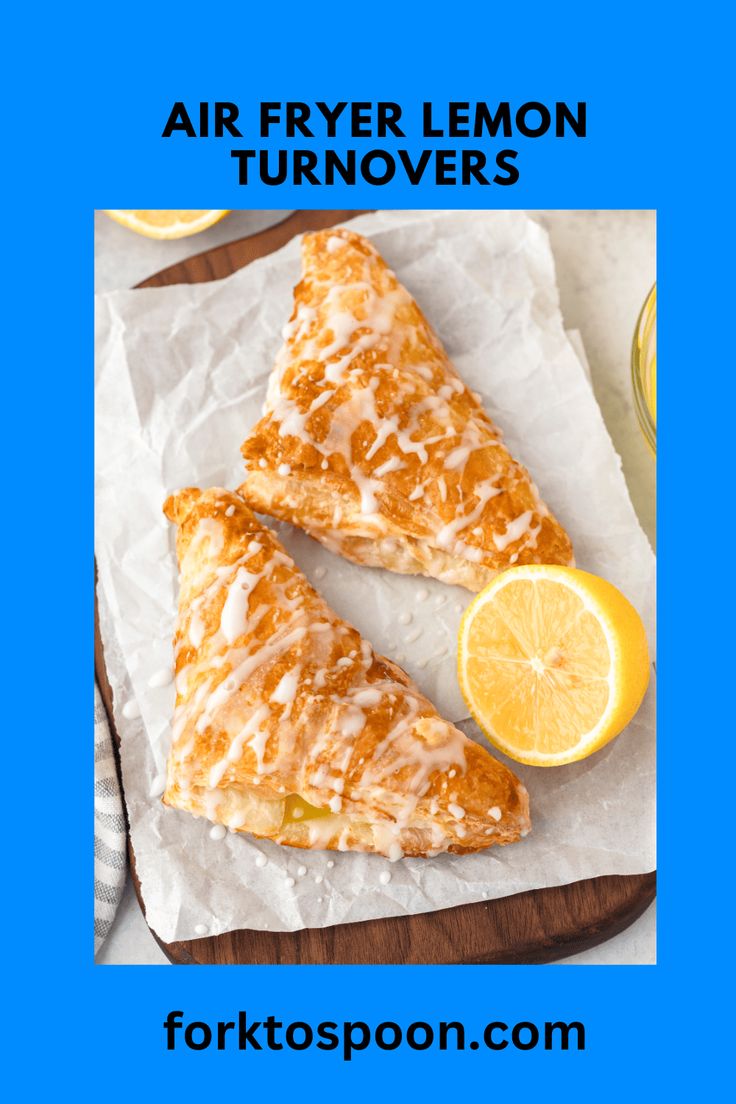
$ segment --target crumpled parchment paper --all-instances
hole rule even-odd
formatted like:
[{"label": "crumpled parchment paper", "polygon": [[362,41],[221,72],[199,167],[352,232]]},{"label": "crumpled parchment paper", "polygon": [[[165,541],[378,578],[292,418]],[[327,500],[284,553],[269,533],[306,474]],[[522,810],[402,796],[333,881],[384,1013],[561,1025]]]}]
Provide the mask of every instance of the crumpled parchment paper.
[{"label": "crumpled parchment paper", "polygon": [[[511,764],[530,791],[533,831],[523,842],[474,855],[388,861],[381,856],[301,852],[233,834],[213,840],[208,822],[163,807],[160,801],[175,691],[167,679],[177,595],[173,534],[160,509],[168,492],[185,485],[236,487],[241,482],[240,443],[260,413],[266,384],[300,272],[298,241],[218,283],[102,294],[96,304],[96,545],[100,624],[115,707],[132,841],[149,924],[163,940],[174,941],[243,927],[288,930],[432,910],[600,875],[647,872],[655,867],[655,678],[637,718],[616,741],[580,764],[542,770]],[[465,381],[482,395],[485,407],[502,429],[512,453],[530,468],[544,498],[572,535],[578,565],[604,576],[622,588],[644,617],[654,657],[655,561],[630,502],[621,468],[579,357],[563,329],[549,238],[535,222],[519,212],[400,213],[365,215],[350,224],[369,235],[423,308]],[[275,528],[289,551],[338,612],[411,674],[444,715],[481,740],[460,697],[455,676],[455,633],[470,592],[428,581],[355,566],[331,554],[300,532],[280,523]]]}]

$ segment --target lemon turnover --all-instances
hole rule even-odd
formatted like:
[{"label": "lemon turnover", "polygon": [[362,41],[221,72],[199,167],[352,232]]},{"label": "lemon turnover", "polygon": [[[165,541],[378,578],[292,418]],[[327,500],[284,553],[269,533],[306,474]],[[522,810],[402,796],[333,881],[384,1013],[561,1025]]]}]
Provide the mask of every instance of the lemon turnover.
[{"label": "lemon turnover", "polygon": [[294,309],[269,384],[264,414],[242,446],[247,473],[240,491],[255,510],[293,523],[350,560],[403,573],[430,576],[477,591],[500,570],[516,563],[573,563],[570,539],[545,505],[527,471],[513,459],[476,396],[464,385],[419,307],[367,238],[348,230],[338,229],[304,235],[302,243],[303,278],[294,291]]},{"label": "lemon turnover", "polygon": [[176,524],[181,593],[175,635],[176,703],[164,803],[237,830],[301,848],[377,851],[395,860],[405,855],[425,856],[445,851],[469,852],[517,840],[529,830],[528,794],[512,772],[443,718],[397,665],[378,655],[361,635],[332,611],[238,494],[215,488],[205,491],[189,488],[168,498],[164,512]]}]

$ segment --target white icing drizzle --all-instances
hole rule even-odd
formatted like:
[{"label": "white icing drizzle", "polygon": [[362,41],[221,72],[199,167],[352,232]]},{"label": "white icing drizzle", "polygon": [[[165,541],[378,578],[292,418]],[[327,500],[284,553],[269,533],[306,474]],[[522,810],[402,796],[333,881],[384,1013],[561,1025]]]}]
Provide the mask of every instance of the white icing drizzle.
[{"label": "white icing drizzle", "polygon": [[186,695],[189,675],[191,669],[191,665],[187,664],[177,673],[174,681],[177,694],[182,696]]},{"label": "white icing drizzle", "polygon": [[[326,389],[314,399],[309,408],[309,414],[313,413],[327,403],[333,395],[333,391],[330,389]],[[322,461],[323,470],[327,469],[329,465],[326,461]]]},{"label": "white icing drizzle", "polygon": [[[270,701],[279,704],[285,705],[291,707],[295,699],[301,672],[300,668],[297,667],[291,671],[288,671],[283,675],[276,688],[271,695]],[[284,716],[288,716],[289,709]]]},{"label": "white icing drizzle", "polygon": [[224,705],[258,667],[286,651],[293,644],[302,640],[307,632],[306,626],[298,626],[281,637],[275,637],[270,643],[261,645],[232,671],[230,678],[218,686],[206,700],[204,709],[196,726],[198,731],[203,731],[210,722],[212,714]]},{"label": "white icing drizzle", "polygon": [[204,623],[199,615],[194,608],[190,620],[188,636],[191,644],[194,649],[199,649],[204,638],[205,628]]},{"label": "white icing drizzle", "polygon": [[530,509],[509,523],[506,528],[503,534],[493,534],[493,540],[496,547],[499,551],[505,550],[508,545],[518,540],[530,531],[533,513]]},{"label": "white icing drizzle", "polygon": [[257,769],[260,774],[264,769],[263,758],[268,735],[266,730],[262,728],[269,715],[268,706],[264,704],[254,711],[246,723],[231,743],[228,749],[226,756],[212,767],[209,774],[209,786],[214,789],[220,782],[229,766],[240,759],[245,745],[249,745],[255,752],[257,757]]},{"label": "white icing drizzle", "polygon": [[141,715],[141,710],[138,702],[134,699],[130,699],[122,706],[122,713],[125,718],[129,720],[138,719]]},{"label": "white icing drizzle", "polygon": [[204,517],[199,520],[198,528],[192,539],[190,551],[195,552],[199,550],[199,545],[207,539],[209,542],[208,555],[213,558],[217,557],[222,551],[224,543],[224,534],[221,522],[214,518]]},{"label": "white icing drizzle", "polygon": [[218,819],[217,814],[219,808],[222,803],[224,795],[220,790],[207,789],[203,796],[203,801],[205,813],[209,820],[214,820]]},{"label": "white icing drizzle", "polygon": [[388,474],[405,468],[405,464],[397,457],[391,457],[375,469],[374,474],[377,479],[382,479]]},{"label": "white icing drizzle", "polygon": [[501,489],[495,485],[493,481],[489,480],[478,485],[474,492],[478,502],[474,509],[468,514],[457,517],[451,522],[441,528],[435,538],[438,548],[457,551],[457,534],[475,523],[481,515],[487,502],[493,497],[501,493]]},{"label": "white icing drizzle", "polygon": [[470,448],[466,446],[459,446],[451,451],[444,461],[444,466],[447,471],[454,471],[464,467],[470,455]]},{"label": "white icing drizzle", "polygon": [[349,706],[341,712],[342,714],[338,722],[340,734],[345,738],[349,739],[355,737],[362,731],[365,726],[366,720],[366,715],[360,708],[353,706]]},{"label": "white icing drizzle", "polygon": [[363,707],[370,707],[378,705],[383,699],[384,694],[380,688],[369,687],[364,689],[360,689],[351,695],[351,700],[353,704]]},{"label": "white icing drizzle", "polygon": [[244,633],[250,596],[255,587],[263,576],[262,571],[254,574],[241,567],[236,572],[231,582],[227,588],[227,596],[222,609],[220,627],[226,641],[231,644]]},{"label": "white icing drizzle", "polygon": [[308,331],[311,325],[317,317],[317,313],[315,309],[304,304],[299,304],[294,318],[282,328],[282,336],[285,342],[293,338],[299,338]]}]

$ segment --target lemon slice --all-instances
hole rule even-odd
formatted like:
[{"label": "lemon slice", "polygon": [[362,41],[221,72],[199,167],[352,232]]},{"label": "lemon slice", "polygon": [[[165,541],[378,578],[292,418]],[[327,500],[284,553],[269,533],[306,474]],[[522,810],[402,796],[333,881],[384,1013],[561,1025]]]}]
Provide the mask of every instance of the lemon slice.
[{"label": "lemon slice", "polygon": [[229,212],[225,210],[106,210],[105,213],[120,224],[142,235],[158,239],[175,239],[195,234],[217,223]]},{"label": "lemon slice", "polygon": [[472,714],[492,744],[518,762],[534,765],[553,766],[582,760],[618,735],[636,714],[649,682],[649,656],[645,631],[639,614],[619,590],[603,579],[575,568],[531,564],[506,570],[478,594],[465,613],[459,632],[458,669],[460,688]]}]

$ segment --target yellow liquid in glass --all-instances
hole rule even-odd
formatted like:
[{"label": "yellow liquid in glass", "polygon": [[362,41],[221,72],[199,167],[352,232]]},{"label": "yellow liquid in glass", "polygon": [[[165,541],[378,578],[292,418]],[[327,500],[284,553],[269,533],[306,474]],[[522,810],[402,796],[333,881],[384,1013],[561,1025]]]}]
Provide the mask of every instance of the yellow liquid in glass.
[{"label": "yellow liquid in glass", "polygon": [[635,405],[640,427],[652,453],[656,455],[657,397],[657,338],[656,315],[656,284],[644,304],[638,322],[632,352],[632,370]]},{"label": "yellow liquid in glass", "polygon": [[656,360],[656,352],[655,352],[648,370],[647,379],[647,401],[655,428],[657,423],[657,389]]}]

